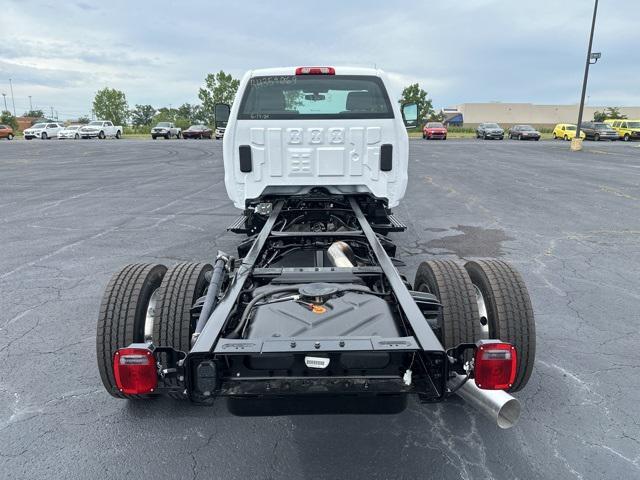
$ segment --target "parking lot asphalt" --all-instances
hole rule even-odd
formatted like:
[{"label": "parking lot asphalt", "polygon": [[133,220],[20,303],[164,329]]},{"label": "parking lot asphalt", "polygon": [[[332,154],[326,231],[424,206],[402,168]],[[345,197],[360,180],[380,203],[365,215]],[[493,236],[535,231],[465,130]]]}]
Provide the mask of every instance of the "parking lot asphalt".
[{"label": "parking lot asphalt", "polygon": [[396,213],[409,227],[407,232],[392,235],[407,266],[401,269],[411,280],[420,261],[431,258],[499,257],[519,267],[530,290],[536,315],[538,348],[535,369],[527,387],[516,395],[524,405],[518,427],[504,432],[459,400],[435,405],[421,405],[411,399],[405,412],[392,415],[344,415],[241,417],[231,415],[223,400],[209,408],[163,399],[140,403],[113,399],[102,388],[95,360],[95,324],[102,291],[113,271],[130,262],[173,263],[186,260],[212,260],[218,248],[233,252],[238,238],[224,229],[236,214],[224,191],[221,143],[213,141],[108,141],[0,141],[0,477],[10,479],[57,478],[251,478],[640,479],[640,309],[640,149],[637,144],[587,143],[583,152],[571,153],[566,142],[411,141],[408,193]]}]

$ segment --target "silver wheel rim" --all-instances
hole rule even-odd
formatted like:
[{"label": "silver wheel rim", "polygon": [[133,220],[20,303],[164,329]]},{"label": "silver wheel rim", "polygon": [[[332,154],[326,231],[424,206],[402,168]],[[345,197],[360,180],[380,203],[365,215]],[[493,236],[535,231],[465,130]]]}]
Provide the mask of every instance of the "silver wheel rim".
[{"label": "silver wheel rim", "polygon": [[155,317],[157,313],[156,308],[160,297],[159,292],[160,288],[156,288],[153,292],[151,296],[147,307],[145,319],[144,330],[144,340],[147,342],[151,342],[153,339],[153,330]]},{"label": "silver wheel rim", "polygon": [[481,339],[489,339],[489,327],[488,314],[485,301],[482,293],[478,286],[474,285],[473,284],[475,292],[479,315],[478,320],[480,327]]}]

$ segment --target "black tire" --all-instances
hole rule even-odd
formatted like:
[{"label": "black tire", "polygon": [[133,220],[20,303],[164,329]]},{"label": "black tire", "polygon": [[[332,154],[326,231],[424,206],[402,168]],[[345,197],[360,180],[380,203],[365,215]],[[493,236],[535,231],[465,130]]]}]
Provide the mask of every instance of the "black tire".
[{"label": "black tire", "polygon": [[167,140],[169,140],[171,138],[171,134],[170,132],[166,134],[164,138]]},{"label": "black tire", "polygon": [[13,140],[14,136],[14,135],[10,133],[11,134],[8,134],[7,138],[9,141]]},{"label": "black tire", "polygon": [[[169,346],[188,353],[191,345],[191,336],[196,326],[191,315],[191,309],[196,300],[205,294],[210,280],[208,273],[212,271],[212,265],[204,263],[197,263],[185,262],[176,265],[168,270],[162,282],[158,301],[157,314],[154,320],[153,331],[153,343],[158,346]],[[184,394],[180,392],[169,393],[172,398],[181,399],[186,398]],[[174,379],[166,378],[165,385],[171,385],[176,383]]]},{"label": "black tire", "polygon": [[115,137],[116,139],[120,139],[121,137],[121,132],[118,130],[116,133]]},{"label": "black tire", "polygon": [[443,306],[441,315],[438,321],[440,329],[440,339],[446,349],[452,348],[461,343],[475,343],[480,335],[480,324],[474,287],[465,269],[454,261],[446,260],[435,260],[421,263],[416,274],[414,285],[415,290],[434,294],[440,301]]},{"label": "black tire", "polygon": [[480,260],[466,263],[465,267],[473,283],[481,292],[485,302],[489,329],[489,338],[499,339],[510,343],[516,347],[518,361],[516,378],[512,387],[507,390],[513,392],[520,390],[527,384],[534,366],[536,344],[535,321],[529,294],[521,275],[508,263],[498,260]]},{"label": "black tire", "polygon": [[625,133],[623,137],[623,139],[625,142],[629,142],[631,139],[630,135],[627,133]]},{"label": "black tire", "polygon": [[553,139],[556,140],[558,138],[555,132],[553,132]]},{"label": "black tire", "polygon": [[176,136],[177,139],[181,139],[182,137],[182,136],[181,132],[178,132]]},{"label": "black tire", "polygon": [[486,135],[484,132],[482,135],[482,139],[485,140],[486,140]]},{"label": "black tire", "polygon": [[156,264],[129,264],[113,275],[106,288],[103,296],[97,323],[96,348],[98,367],[102,381],[107,391],[114,397],[137,399],[149,396],[135,396],[122,394],[116,387],[113,371],[113,356],[116,350],[126,347],[132,343],[144,342],[144,327],[148,304],[153,292],[159,288],[167,269],[164,265]]},{"label": "black tire", "polygon": [[157,137],[154,135],[152,135],[152,139],[155,140],[156,140]]},{"label": "black tire", "polygon": [[100,131],[98,135],[99,140],[100,139],[104,139],[106,138],[104,132],[102,131]]},{"label": "black tire", "polygon": [[524,140],[523,139],[522,135],[518,135],[518,138],[516,138],[520,141]]},{"label": "black tire", "polygon": [[567,135],[565,134],[563,138],[565,142],[566,141],[569,141],[569,139]]},{"label": "black tire", "polygon": [[48,138],[48,136],[46,132],[43,132],[41,135],[41,139],[43,140],[47,140]]},{"label": "black tire", "polygon": [[80,136],[76,133],[74,136],[74,140],[76,140],[80,139]]},{"label": "black tire", "polygon": [[596,133],[594,136],[594,141],[600,141],[600,135]]}]

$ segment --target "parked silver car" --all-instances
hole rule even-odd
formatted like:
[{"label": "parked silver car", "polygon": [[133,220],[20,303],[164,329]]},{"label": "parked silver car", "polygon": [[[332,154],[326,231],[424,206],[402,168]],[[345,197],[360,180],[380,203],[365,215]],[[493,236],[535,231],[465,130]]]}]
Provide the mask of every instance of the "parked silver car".
[{"label": "parked silver car", "polygon": [[81,125],[70,125],[65,127],[58,132],[57,137],[59,139],[80,139],[79,129],[83,126]]}]

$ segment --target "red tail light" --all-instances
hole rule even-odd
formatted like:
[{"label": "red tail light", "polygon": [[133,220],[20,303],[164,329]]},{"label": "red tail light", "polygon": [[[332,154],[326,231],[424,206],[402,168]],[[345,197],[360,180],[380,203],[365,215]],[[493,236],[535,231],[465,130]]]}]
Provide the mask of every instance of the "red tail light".
[{"label": "red tail light", "polygon": [[138,395],[151,393],[156,389],[158,380],[157,375],[156,361],[152,351],[146,348],[123,348],[115,351],[113,362],[115,380],[117,388],[124,394]]},{"label": "red tail light", "polygon": [[297,75],[335,75],[335,68],[331,67],[297,67],[295,73]]},{"label": "red tail light", "polygon": [[476,349],[474,361],[474,372],[475,382],[478,387],[482,389],[493,390],[504,390],[509,388],[514,384],[517,368],[517,357],[515,347],[510,344],[497,341],[481,341]]}]

